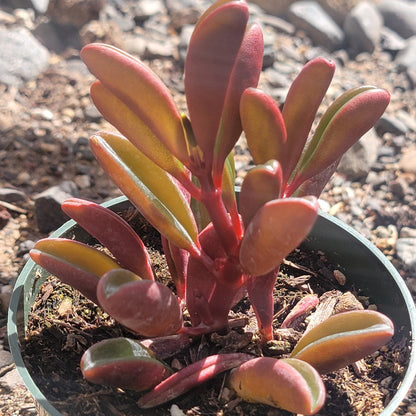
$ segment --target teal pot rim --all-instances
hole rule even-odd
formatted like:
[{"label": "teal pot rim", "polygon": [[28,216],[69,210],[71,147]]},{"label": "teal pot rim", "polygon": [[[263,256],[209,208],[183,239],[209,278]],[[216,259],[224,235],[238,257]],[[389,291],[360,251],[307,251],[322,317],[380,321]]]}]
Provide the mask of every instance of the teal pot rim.
[{"label": "teal pot rim", "polygon": [[[359,233],[341,221],[321,211],[318,219],[311,233],[303,244],[307,247],[319,243],[319,249],[326,254],[330,261],[338,262],[342,266],[344,255],[333,250],[334,246],[338,246],[332,240],[328,243],[323,242],[329,237],[334,238],[341,228],[343,232],[339,243],[342,250],[352,251],[353,241],[358,241],[356,252],[350,254],[354,259],[352,275],[357,275],[357,281],[367,276],[362,276],[364,265],[368,267],[367,254],[372,254],[371,270],[376,270],[372,275],[378,276],[378,271],[391,277],[386,285],[369,281],[373,284],[372,290],[379,288],[379,292],[376,297],[379,310],[387,314],[394,322],[397,330],[403,329],[411,335],[410,343],[412,348],[416,341],[416,309],[414,301],[403,279],[388,259],[383,255],[381,251]],[[30,259],[22,270],[16,282],[9,306],[7,327],[10,348],[18,371],[28,389],[39,406],[41,415],[62,416],[60,412],[50,403],[35,383],[25,366],[20,349],[19,335],[24,329],[21,307],[22,303],[31,303],[30,301],[42,281],[42,270]],[[416,349],[411,348],[408,366],[404,378],[398,390],[384,410],[379,416],[390,416],[397,409],[409,390],[416,375]],[[51,235],[55,237],[73,232],[73,228],[77,225],[74,220],[69,220]],[[102,206],[109,207],[126,204],[127,198],[122,196],[106,202]],[[35,271],[41,276],[34,282],[26,282],[26,277]],[[397,302],[401,302],[407,311],[407,315],[397,310]],[[377,296],[381,296],[385,298],[380,307]],[[324,240],[320,241],[318,229]],[[27,316],[29,311],[25,310],[22,314]],[[334,251],[333,256],[328,256],[328,253]],[[25,293],[25,302],[21,302]]]}]

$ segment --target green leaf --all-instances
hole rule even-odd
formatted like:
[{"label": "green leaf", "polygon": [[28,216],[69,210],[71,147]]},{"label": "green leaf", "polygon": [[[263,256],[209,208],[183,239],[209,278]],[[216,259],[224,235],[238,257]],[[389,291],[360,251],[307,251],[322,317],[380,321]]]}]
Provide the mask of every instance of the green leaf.
[{"label": "green leaf", "polygon": [[84,47],[81,52],[81,57],[88,68],[102,83],[105,87],[129,108],[152,132],[170,151],[173,155],[183,163],[188,161],[187,148],[180,115],[169,91],[163,83],[150,69],[137,59],[113,46],[97,43],[93,43]]},{"label": "green leaf", "polygon": [[298,414],[309,415],[316,413],[324,405],[326,390],[322,380],[314,368],[305,362],[291,358],[278,360],[271,357],[258,357],[244,363],[232,371],[229,380],[229,384],[244,401],[262,403]]},{"label": "green leaf", "polygon": [[323,374],[342,368],[357,361],[374,352],[389,341],[394,333],[394,327],[392,321],[384,315],[378,312],[370,310],[357,310],[340,313],[332,316],[304,334],[292,352],[291,356],[307,362]]},{"label": "green leaf", "polygon": [[142,241],[135,231],[131,228],[129,224],[118,215],[109,209],[92,202],[76,198],[71,198],[64,201],[62,205],[62,210],[90,234],[103,244],[114,256],[123,268],[126,268],[137,274],[142,278],[154,280],[150,257]]},{"label": "green leaf", "polygon": [[186,176],[185,170],[182,164],[155,135],[154,133],[132,109],[120,99],[100,81],[97,81],[91,85],[91,97],[96,107],[104,117],[108,121],[114,126],[138,148],[142,152],[150,159],[163,169],[179,179]]},{"label": "green leaf", "polygon": [[187,250],[196,253],[200,252],[197,246],[197,230],[192,213],[185,197],[169,175],[148,158],[126,139],[117,134],[103,132],[90,138],[90,146],[99,162],[114,182],[155,228],[162,234],[176,245]]},{"label": "green leaf", "polygon": [[85,378],[90,382],[139,391],[147,390],[153,387],[169,376],[173,372],[170,368],[160,361],[156,359],[153,353],[147,348],[141,345],[139,341],[133,340],[126,338],[120,337],[104,340],[95,344],[85,351],[81,360],[81,370]]},{"label": "green leaf", "polygon": [[59,238],[46,238],[38,241],[30,252],[31,258],[38,264],[52,274],[56,276],[63,282],[73,287],[78,290],[91,300],[98,304],[96,293],[99,278],[108,271],[120,267],[116,262],[103,252],[87,245],[74,240]]},{"label": "green leaf", "polygon": [[296,188],[307,179],[321,172],[337,160],[376,123],[386,109],[390,99],[390,95],[387,91],[371,86],[362,86],[350,90],[339,97],[327,110],[321,120],[299,163],[292,187]]},{"label": "green leaf", "polygon": [[264,275],[280,265],[281,261],[294,249],[299,245],[308,234],[312,227],[316,219],[318,211],[318,203],[316,198],[312,197],[308,199],[301,198],[279,199],[268,202],[259,209],[247,227],[246,232],[241,244],[240,253],[240,262],[247,274],[254,275]]}]

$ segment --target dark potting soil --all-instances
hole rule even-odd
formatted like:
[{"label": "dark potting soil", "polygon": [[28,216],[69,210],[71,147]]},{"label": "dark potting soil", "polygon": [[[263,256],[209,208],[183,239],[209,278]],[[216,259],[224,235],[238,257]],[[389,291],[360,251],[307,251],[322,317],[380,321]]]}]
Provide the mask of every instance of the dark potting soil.
[{"label": "dark potting soil", "polygon": [[[238,398],[227,386],[227,373],[222,374],[167,404],[153,409],[145,410],[138,408],[136,403],[142,394],[135,392],[92,384],[83,379],[79,365],[82,354],[91,345],[101,340],[117,336],[137,337],[118,324],[98,307],[68,286],[51,276],[42,286],[34,304],[29,319],[27,338],[22,347],[22,354],[28,369],[35,382],[47,398],[63,415],[78,416],[119,415],[131,416],[146,415],[162,416],[184,414],[188,416],[206,415],[289,416],[293,413],[263,405],[247,403]],[[229,314],[233,328],[226,334],[212,333],[195,340],[191,346],[165,361],[176,370],[212,354],[240,351],[258,355],[281,357],[288,355],[302,332],[306,327],[305,317],[297,322],[293,330],[278,330],[281,324],[294,305],[307,294],[314,293],[320,296],[321,302],[336,308],[355,308],[358,301],[367,309],[372,300],[348,286],[348,277],[345,285],[341,285],[343,276],[334,265],[328,264],[323,253],[312,253],[296,250],[284,263],[274,292],[275,306],[275,340],[264,345],[260,345],[256,332],[255,316],[247,299],[241,300]],[[338,416],[379,415],[395,393],[402,379],[408,361],[409,349],[407,335],[397,334],[391,342],[364,360],[323,377],[328,392],[325,407],[317,414],[321,416]],[[169,276],[164,258],[160,251],[159,236],[152,228],[135,218],[133,222],[138,233],[150,250],[158,277],[163,282],[169,284]]]}]

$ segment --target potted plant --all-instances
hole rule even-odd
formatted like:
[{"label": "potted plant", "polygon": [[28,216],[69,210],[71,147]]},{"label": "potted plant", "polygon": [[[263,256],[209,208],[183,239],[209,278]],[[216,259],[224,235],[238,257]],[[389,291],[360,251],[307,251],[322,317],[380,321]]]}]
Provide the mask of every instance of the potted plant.
[{"label": "potted plant", "polygon": [[[381,116],[389,102],[389,92],[372,86],[358,87],[343,93],[324,113],[311,138],[307,139],[318,109],[334,74],[334,63],[322,58],[313,59],[302,70],[290,88],[282,112],[269,95],[256,88],[262,67],[263,45],[261,29],[257,24],[248,25],[248,8],[246,2],[218,0],[201,16],[191,37],[185,67],[185,87],[189,116],[179,113],[169,92],[153,72],[141,62],[112,46],[93,43],[83,48],[80,56],[98,80],[91,86],[91,96],[97,108],[121,133],[100,132],[90,138],[90,146],[101,165],[131,202],[160,234],[175,293],[156,279],[150,258],[140,238],[126,221],[106,207],[78,199],[68,199],[62,206],[63,210],[108,250],[99,249],[67,235],[40,240],[29,254],[38,265],[78,290],[141,339],[121,337],[101,341],[84,351],[80,365],[84,377],[91,382],[145,392],[138,401],[138,407],[144,409],[156,407],[177,397],[222,372],[231,370],[227,383],[241,398],[303,414],[316,414],[325,403],[325,387],[320,375],[342,368],[376,351],[394,336],[394,324],[390,317],[378,311],[359,308],[319,317],[310,323],[290,353],[281,359],[243,352],[209,355],[175,372],[162,361],[205,335],[230,330],[229,310],[247,294],[257,320],[259,346],[272,341],[275,333],[273,326],[274,306],[273,292],[282,261],[309,235],[309,242],[315,238],[313,228],[318,216],[318,197],[342,156]],[[232,150],[243,129],[255,166],[244,178],[237,205]],[[319,299],[314,295],[299,301],[282,324],[286,327],[318,305]],[[408,292],[395,276],[388,286],[411,308]],[[404,320],[408,331],[414,310]],[[318,224],[325,228],[327,219],[320,217]],[[390,266],[383,264],[389,276],[394,275]],[[323,248],[330,248],[335,242],[323,243]],[[17,334],[11,330],[11,345]],[[341,253],[337,264],[343,264]]]}]

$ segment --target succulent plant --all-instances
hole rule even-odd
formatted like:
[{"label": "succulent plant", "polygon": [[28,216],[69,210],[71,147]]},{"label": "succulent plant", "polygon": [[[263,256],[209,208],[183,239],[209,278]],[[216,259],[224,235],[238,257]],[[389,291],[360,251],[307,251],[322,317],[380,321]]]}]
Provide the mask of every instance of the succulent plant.
[{"label": "succulent plant", "polygon": [[[188,116],[179,112],[169,91],[155,74],[139,60],[110,45],[90,44],[83,48],[80,56],[98,80],[91,86],[91,99],[102,114],[121,133],[99,132],[90,138],[91,149],[103,168],[121,190],[160,234],[176,293],[155,279],[150,258],[142,242],[130,225],[110,210],[92,202],[73,198],[64,202],[62,209],[98,240],[112,255],[74,240],[46,238],[38,242],[30,254],[37,263],[84,294],[128,329],[145,339],[140,341],[120,338],[100,342],[86,351],[80,367],[88,380],[142,391],[152,389],[139,400],[140,407],[152,407],[170,400],[220,372],[232,369],[229,383],[244,400],[261,402],[303,414],[314,414],[324,405],[325,389],[319,374],[338,369],[375,351],[393,336],[393,323],[381,313],[363,310],[346,312],[331,317],[304,334],[289,357],[281,360],[238,353],[210,356],[174,373],[161,360],[203,334],[228,329],[230,310],[246,293],[256,314],[260,336],[263,342],[273,339],[273,290],[282,260],[308,235],[318,215],[318,198],[344,153],[379,119],[389,102],[389,92],[372,86],[361,86],[345,92],[330,105],[309,137],[318,109],[334,74],[335,63],[323,58],[316,58],[307,63],[290,87],[283,108],[257,86],[262,67],[263,51],[262,32],[258,24],[248,25],[248,5],[242,0],[218,0],[200,17],[191,37],[185,64],[185,88]],[[243,130],[255,165],[243,179],[238,204],[234,185],[235,174],[232,150]],[[299,304],[295,316],[316,305],[315,298]],[[183,310],[186,306],[192,325],[184,325]]]}]

